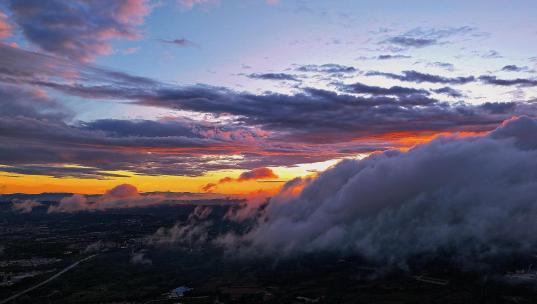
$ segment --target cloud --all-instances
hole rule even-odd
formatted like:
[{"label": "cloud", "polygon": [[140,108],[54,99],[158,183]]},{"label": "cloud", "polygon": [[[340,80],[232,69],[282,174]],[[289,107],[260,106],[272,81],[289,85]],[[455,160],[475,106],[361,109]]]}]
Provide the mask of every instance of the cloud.
[{"label": "cloud", "polygon": [[173,226],[169,228],[161,227],[153,234],[147,237],[145,240],[146,244],[159,246],[174,245],[186,246],[190,249],[194,247],[199,248],[207,243],[210,239],[209,232],[213,225],[213,223],[209,218],[209,216],[212,212],[212,207],[197,206],[189,216],[186,221],[177,223]]},{"label": "cloud", "polygon": [[81,95],[88,94],[91,87],[92,93],[97,94],[101,91],[109,92],[113,89],[124,88],[131,88],[135,86],[139,88],[136,92],[150,86],[156,86],[160,82],[144,77],[131,75],[120,71],[110,70],[90,64],[70,60],[61,57],[25,50],[21,48],[15,48],[0,43],[0,77],[0,81],[6,83],[13,85],[24,85],[45,88],[52,88],[58,90],[63,90]]},{"label": "cloud", "polygon": [[[516,108],[517,104],[513,102],[493,103],[489,102],[485,102],[478,107],[485,109],[491,113],[499,114],[504,113],[513,113],[513,110]],[[532,111],[529,109],[527,109],[527,114]]]},{"label": "cloud", "polygon": [[428,63],[427,66],[436,67],[444,69],[450,71],[454,71],[454,69],[455,69],[453,64],[444,62],[430,62],[432,63]]},{"label": "cloud", "polygon": [[170,44],[180,47],[188,47],[195,46],[197,45],[193,42],[185,38],[178,38],[173,40],[159,39],[159,40],[161,43]]},{"label": "cloud", "polygon": [[[229,200],[229,197],[219,194],[194,193],[186,192],[182,193],[174,192],[154,192],[140,193],[135,186],[128,184],[122,184],[107,190],[103,195],[90,195],[74,194],[65,197],[55,204],[51,204],[47,209],[47,213],[71,213],[84,212],[103,211],[116,209],[137,208],[144,208],[162,205],[181,204],[185,203],[190,204],[197,201],[203,201],[220,199]],[[206,218],[211,212],[210,207],[201,207],[196,209],[192,216],[199,218]]]},{"label": "cloud", "polygon": [[283,73],[253,73],[246,76],[252,79],[272,80],[281,81],[301,81],[294,75]]},{"label": "cloud", "polygon": [[346,160],[306,182],[304,188],[297,194],[282,193],[272,198],[254,228],[244,235],[224,235],[216,242],[229,247],[236,254],[275,256],[279,257],[314,252],[340,252],[362,255],[372,260],[403,265],[408,258],[425,253],[448,252],[457,261],[481,261],[490,257],[509,256],[515,253],[531,253],[537,247],[537,238],[533,232],[536,228],[537,202],[537,120],[525,116],[507,121],[489,134],[481,137],[443,137],[405,152],[392,151],[376,154],[362,160]]},{"label": "cloud", "polygon": [[34,207],[38,207],[42,204],[34,200],[17,200],[12,202],[12,210],[21,213],[31,213]]},{"label": "cloud", "polygon": [[[0,134],[0,141],[8,144],[1,145],[3,172],[48,175],[60,177],[107,178],[118,176],[113,171],[128,171],[140,174],[197,176],[211,170],[234,169],[252,169],[265,166],[285,166],[337,158],[395,147],[400,145],[389,135],[394,132],[445,132],[490,130],[494,124],[516,113],[531,113],[532,106],[519,103],[507,113],[490,112],[488,108],[462,104],[450,105],[425,96],[414,95],[359,97],[322,90],[306,89],[300,93],[290,95],[270,93],[260,95],[241,93],[210,87],[189,87],[150,91],[138,96],[141,104],[219,115],[232,115],[234,121],[225,125],[184,120],[101,120],[68,124],[56,113],[40,113],[38,101],[4,116],[0,114],[0,129],[9,130]],[[5,98],[6,109],[24,104],[12,103],[13,99]],[[132,90],[126,90],[126,97]],[[242,158],[235,158],[238,152]]]},{"label": "cloud", "polygon": [[133,54],[138,52],[140,48],[138,47],[129,47],[131,48],[127,48],[121,51],[122,54],[129,55]]},{"label": "cloud", "polygon": [[448,87],[441,87],[443,88],[433,89],[432,91],[438,94],[444,94],[454,98],[459,98],[464,97],[464,94],[463,94],[458,90]]},{"label": "cloud", "polygon": [[[216,5],[220,3],[220,0],[178,0],[178,2],[183,8],[188,9],[192,9],[194,6],[199,5]],[[264,0],[264,2],[268,5],[276,5],[281,2],[279,1],[281,0]]]},{"label": "cloud", "polygon": [[411,47],[420,48],[437,44],[437,40],[435,39],[421,38],[417,38],[400,36],[396,36],[388,39],[386,41],[392,44],[393,44],[405,47]]},{"label": "cloud", "polygon": [[111,189],[106,191],[104,195],[101,197],[101,201],[115,200],[122,199],[139,198],[140,196],[136,187],[132,185],[128,184],[121,184]]},{"label": "cloud", "polygon": [[257,168],[252,170],[241,173],[237,179],[237,181],[241,182],[242,181],[254,180],[265,179],[278,178],[278,177],[271,169],[267,168]]},{"label": "cloud", "polygon": [[97,240],[99,241],[96,241],[87,245],[83,251],[83,253],[88,254],[97,253],[102,249],[105,247],[102,240]]},{"label": "cloud", "polygon": [[[497,123],[514,115],[537,115],[534,104],[519,102],[499,113],[494,107],[485,107],[462,103],[450,104],[428,96],[429,92],[418,88],[390,87],[386,88],[363,85],[353,87],[362,92],[360,97],[353,93],[302,87],[289,94],[266,92],[258,94],[205,85],[179,86],[100,67],[95,65],[10,47],[0,44],[0,93],[4,98],[0,99],[0,131],[0,150],[3,172],[46,175],[58,177],[111,178],[119,176],[117,170],[147,175],[169,175],[198,176],[213,170],[236,169],[249,170],[261,167],[285,166],[322,161],[393,148],[408,148],[410,144],[399,140],[404,136],[462,131],[479,132],[491,130]],[[76,121],[70,110],[63,105],[63,100],[78,96],[89,102],[107,100],[159,108],[186,113],[184,117],[165,117],[153,120],[129,119],[105,119],[90,121]],[[336,71],[334,66],[322,66],[325,71]],[[449,82],[460,82],[459,78],[447,78]],[[196,119],[188,117],[209,117]]]},{"label": "cloud", "polygon": [[483,75],[479,77],[480,78],[478,79],[487,84],[499,86],[515,86],[530,87],[537,86],[537,79],[515,78],[517,79],[500,79],[495,76]]},{"label": "cloud", "polygon": [[458,35],[465,35],[475,30],[475,28],[467,26],[461,26],[461,27],[435,28],[424,28],[420,27],[412,29],[404,33],[390,37],[382,41],[381,44],[385,44],[387,43],[404,49],[413,48],[421,48],[436,45],[447,43],[444,39]]},{"label": "cloud", "polygon": [[394,86],[387,88],[380,87],[376,86],[371,86],[361,83],[357,82],[352,84],[339,84],[337,85],[340,90],[347,92],[359,94],[382,95],[387,95],[402,96],[415,94],[428,95],[428,91],[422,89],[418,89],[410,88],[406,87]]},{"label": "cloud", "polygon": [[201,190],[207,192],[213,191],[218,185],[217,183],[207,183],[206,185],[202,186]]},{"label": "cloud", "polygon": [[146,252],[142,250],[139,250],[141,251],[131,253],[131,257],[130,262],[133,264],[137,265],[141,265],[148,266],[152,265],[152,260],[146,257]]},{"label": "cloud", "polygon": [[48,207],[47,213],[53,213],[60,212],[67,213],[83,211],[92,210],[94,209],[90,204],[85,196],[80,194],[73,194],[72,196],[61,199],[58,205],[52,205]]},{"label": "cloud", "polygon": [[269,179],[277,179],[278,177],[270,168],[262,167],[261,168],[257,168],[241,173],[238,178],[226,177],[219,180],[218,183],[209,183],[202,187],[202,190],[207,192],[212,191],[217,187],[222,184],[234,182],[241,182],[254,180]]},{"label": "cloud", "polygon": [[406,59],[411,58],[411,56],[396,54],[382,54],[377,57],[378,60],[383,60],[400,59]]},{"label": "cloud", "polygon": [[0,103],[2,110],[0,117],[14,117],[23,116],[29,118],[38,119],[57,120],[69,117],[72,114],[59,103],[47,95],[45,91],[38,89],[22,89],[17,86],[11,85],[4,85],[0,84],[0,94],[3,98],[0,98]]},{"label": "cloud", "polygon": [[80,194],[73,194],[72,196],[64,198],[56,205],[51,205],[46,212],[51,213],[69,213],[85,211],[106,210],[110,209],[133,208],[140,208],[162,204],[165,201],[166,197],[158,194],[150,195],[141,195],[135,186],[128,184],[121,184],[107,191],[102,195],[95,198],[89,198]]},{"label": "cloud", "polygon": [[503,57],[500,53],[495,50],[490,50],[486,52],[482,54],[481,53],[481,57],[487,59],[494,59],[503,58]]},{"label": "cloud", "polygon": [[473,76],[447,77],[431,74],[423,73],[412,70],[402,71],[402,75],[398,74],[373,71],[368,72],[364,75],[369,76],[383,76],[392,79],[408,82],[422,83],[426,82],[431,83],[452,84],[456,84],[460,85],[470,83],[476,81],[476,78]]},{"label": "cloud", "polygon": [[188,9],[192,9],[195,5],[208,4],[215,4],[219,3],[219,0],[180,0],[178,1],[181,6]]},{"label": "cloud", "polygon": [[[0,70],[0,89],[1,98],[0,129],[5,130],[0,136],[2,144],[2,171],[15,173],[49,175],[59,177],[106,178],[120,175],[103,171],[122,168],[126,170],[148,170],[146,174],[166,173],[171,174],[199,175],[209,167],[222,169],[238,167],[230,163],[220,165],[216,162],[202,168],[198,156],[204,153],[210,154],[207,159],[218,158],[225,160],[225,155],[234,153],[234,148],[225,142],[234,142],[233,146],[238,147],[240,141],[250,142],[260,135],[255,128],[243,127],[232,124],[224,124],[178,119],[164,119],[159,121],[137,120],[99,120],[87,122],[73,122],[73,113],[54,98],[49,97],[46,89],[54,88],[69,95],[92,97],[114,94],[119,98],[125,99],[124,93],[145,90],[149,87],[158,88],[159,83],[149,79],[78,63],[51,56],[35,53],[0,45],[0,62],[2,66]],[[41,79],[55,79],[54,84]],[[154,166],[160,162],[163,166]],[[106,89],[101,85],[106,82]]]},{"label": "cloud", "polygon": [[402,74],[389,73],[376,71],[370,71],[365,74],[367,76],[380,76],[401,81],[419,83],[431,83],[450,84],[461,85],[474,82],[478,80],[486,84],[502,86],[524,86],[528,87],[537,85],[537,80],[533,79],[520,78],[512,79],[500,79],[496,76],[488,75],[483,75],[478,77],[470,76],[448,77],[438,75],[423,73],[411,70],[407,71],[403,71]]},{"label": "cloud", "polygon": [[6,38],[11,36],[12,34],[12,28],[8,21],[6,14],[4,12],[0,11],[0,39]]},{"label": "cloud", "polygon": [[[17,164],[12,166],[8,165],[4,166],[0,170],[6,172],[29,175],[44,175],[51,176],[59,178],[71,177],[85,179],[85,178],[96,179],[104,179],[118,177],[127,177],[129,176],[115,173],[105,172],[96,168],[88,167],[80,167],[74,166],[72,167],[52,164],[48,165]],[[29,154],[28,152],[23,154]],[[16,151],[11,152],[15,153]]]},{"label": "cloud", "polygon": [[175,245],[179,245],[188,246],[189,248],[196,247],[198,248],[202,245],[206,244],[209,240],[209,230],[212,225],[212,221],[200,221],[192,218],[183,223],[181,221],[170,228],[161,227],[152,235],[147,238],[146,242],[151,245],[161,246],[174,244]]},{"label": "cloud", "polygon": [[521,67],[516,65],[505,65],[501,70],[505,72],[518,72],[527,71],[528,69],[529,68],[525,66]]},{"label": "cloud", "polygon": [[81,0],[67,1],[53,0],[49,1],[31,0],[9,0],[8,4],[13,20],[22,31],[27,40],[40,47],[42,50],[72,59],[83,61],[92,61],[96,56],[109,54],[113,52],[111,40],[116,39],[137,39],[142,35],[137,28],[143,21],[145,16],[149,13],[151,8],[145,0],[120,0],[111,2],[94,0],[86,1]]},{"label": "cloud", "polygon": [[417,27],[410,30],[405,33],[406,36],[434,38],[437,39],[447,38],[456,35],[464,35],[476,31],[477,29],[473,27],[469,26],[462,26],[458,27],[433,28],[423,27]]},{"label": "cloud", "polygon": [[175,174],[198,175],[209,167],[228,168],[235,164],[219,165],[215,162],[204,167],[198,166],[207,160],[198,159],[200,154],[216,155],[213,158],[225,159],[225,155],[235,153],[227,142],[233,141],[236,148],[241,141],[248,142],[255,132],[234,130],[232,126],[219,128],[212,124],[197,123],[193,121],[170,120],[156,121],[132,120],[101,120],[71,124],[64,123],[60,107],[56,113],[47,98],[36,96],[32,93],[0,85],[0,91],[3,97],[0,102],[4,110],[0,115],[0,140],[3,144],[0,148],[2,156],[2,171],[15,173],[49,175],[59,177],[102,178],[122,176],[115,173],[105,172],[123,169],[129,171],[145,171],[145,174]]},{"label": "cloud", "polygon": [[310,64],[306,65],[300,65],[294,70],[301,72],[307,72],[326,73],[330,74],[343,73],[354,73],[358,71],[355,67],[336,64],[323,64],[321,65]]},{"label": "cloud", "polygon": [[[327,141],[335,142],[357,137],[361,134],[372,134],[383,129],[393,131],[396,125],[399,131],[402,125],[406,129],[421,128],[435,131],[438,127],[433,124],[441,124],[446,128],[451,121],[460,126],[464,125],[465,116],[471,117],[473,127],[480,124],[474,119],[480,116],[472,106],[452,105],[421,96],[406,96],[389,97],[383,96],[361,97],[324,90],[306,88],[301,92],[291,95],[272,93],[257,95],[247,93],[241,94],[219,88],[199,86],[186,89],[169,91],[141,102],[141,104],[199,112],[208,112],[217,115],[229,114],[236,116],[239,122],[248,125],[255,125],[264,130],[272,131],[274,135],[280,134],[279,139],[292,140],[304,142]],[[424,117],[435,116],[434,120],[429,121]],[[420,120],[421,127],[414,125]],[[393,117],[398,117],[398,122],[393,121]]]}]

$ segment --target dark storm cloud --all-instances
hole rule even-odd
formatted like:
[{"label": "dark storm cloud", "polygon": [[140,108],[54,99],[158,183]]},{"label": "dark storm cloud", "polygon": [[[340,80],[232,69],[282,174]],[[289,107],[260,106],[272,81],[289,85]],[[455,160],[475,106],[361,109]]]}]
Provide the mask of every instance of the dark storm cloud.
[{"label": "dark storm cloud", "polygon": [[[6,126],[5,118],[0,120],[0,131],[11,130],[15,127],[27,127],[23,132],[12,132],[8,135],[0,136],[0,142],[4,143],[0,146],[1,163],[8,166],[0,169],[15,173],[49,175],[58,177],[75,176],[81,178],[94,178],[99,175],[104,178],[118,176],[117,174],[103,172],[119,170],[148,175],[167,175],[198,176],[210,170],[247,168],[249,166],[240,161],[230,162],[233,157],[226,157],[241,151],[247,151],[246,143],[236,140],[226,145],[224,140],[209,139],[202,137],[184,137],[180,136],[166,137],[145,137],[133,136],[122,138],[111,136],[105,133],[82,131],[74,126],[45,124],[20,119],[18,124],[12,123]],[[78,166],[61,167],[63,163]],[[39,130],[48,126],[49,130]]]},{"label": "dark storm cloud", "polygon": [[[291,95],[272,93],[257,95],[246,93],[239,93],[220,88],[198,86],[159,92],[157,96],[138,101],[139,104],[219,115],[235,115],[236,121],[245,125],[256,126],[264,130],[274,131],[273,138],[309,143],[322,142],[338,142],[347,141],[353,138],[387,132],[417,130],[485,130],[516,113],[518,108],[510,114],[495,115],[482,108],[462,103],[450,104],[419,94],[392,96],[375,96],[367,97],[336,93],[331,91],[307,88],[301,92]],[[391,93],[400,90],[396,88]]]},{"label": "dark storm cloud", "polygon": [[[76,176],[81,178],[112,177],[116,175],[104,171],[119,170],[152,175],[179,175],[196,176],[211,170],[256,168],[268,165],[292,165],[303,162],[314,162],[342,156],[353,152],[339,152],[332,146],[330,151],[324,147],[312,145],[297,146],[280,143],[263,142],[266,135],[243,123],[215,123],[195,121],[187,119],[135,120],[108,119],[85,122],[64,122],[72,119],[69,111],[39,89],[29,90],[19,85],[0,85],[0,103],[3,110],[0,114],[0,164],[7,166],[5,171],[19,173],[51,175],[58,177]],[[134,76],[134,87],[124,88],[125,76],[118,81],[115,77],[107,86],[114,90],[104,90],[100,87],[86,87],[83,92],[87,97],[128,99],[133,98],[153,99],[164,93],[171,94],[171,90],[159,90],[160,86],[140,89],[140,81]],[[218,91],[232,92],[224,89],[205,90],[190,88],[174,92],[185,98],[197,99],[218,98],[226,96]],[[368,151],[376,147],[364,145],[354,145],[353,151]],[[73,93],[73,85],[65,83],[61,85],[63,93]],[[18,78],[22,84],[29,84],[28,79]],[[244,159],[234,158],[240,152]],[[133,96],[133,90],[138,90],[139,95]],[[78,96],[80,87],[76,87]],[[71,165],[66,167],[61,164]]]},{"label": "dark storm cloud", "polygon": [[387,78],[394,79],[407,82],[422,83],[429,83],[452,84],[456,84],[460,85],[465,84],[476,81],[476,79],[474,76],[458,77],[447,77],[438,75],[423,73],[412,70],[407,70],[409,71],[404,71],[400,74],[389,73],[374,71],[367,72],[365,75],[368,76],[382,76]]},{"label": "dark storm cloud", "polygon": [[[1,167],[2,171],[25,174],[36,174],[63,177],[95,178],[99,176],[103,178],[119,176],[114,173],[107,173],[102,171],[119,170],[141,174],[156,175],[179,175],[194,176],[202,174],[207,170],[214,169],[237,168],[234,164],[203,164],[212,158],[217,159],[238,149],[240,143],[235,143],[234,149],[222,147],[222,141],[208,139],[197,137],[192,138],[179,136],[167,137],[141,137],[133,136],[122,138],[107,135],[106,133],[81,130],[75,126],[71,126],[59,123],[49,123],[21,118],[17,119],[9,119],[1,118],[0,125],[2,146],[0,148],[1,157],[0,162],[8,167]],[[62,163],[77,166],[61,167]],[[207,156],[204,160],[200,159],[201,154]],[[16,132],[14,128],[21,128]]]},{"label": "dark storm cloud", "polygon": [[253,73],[246,76],[252,79],[270,80],[281,81],[301,81],[295,75],[284,73]]},{"label": "dark storm cloud", "polygon": [[[211,168],[236,168],[238,164],[220,164],[216,161],[210,164],[205,164],[209,159],[222,157],[241,149],[241,144],[254,140],[258,135],[250,129],[228,124],[221,126],[182,119],[149,121],[145,120],[101,120],[69,124],[63,120],[68,116],[66,109],[39,91],[25,90],[18,87],[0,85],[0,132],[0,164],[5,165],[0,170],[13,173],[49,175],[57,177],[104,178],[119,176],[114,173],[102,172],[109,170],[121,170],[153,175],[160,174],[199,175]],[[204,161],[200,158],[201,154],[207,156]]]},{"label": "dark storm cloud", "polygon": [[[449,123],[449,117],[469,113],[468,122],[471,116],[481,117],[471,106],[457,107],[427,98],[428,109],[412,108],[413,100],[423,104],[423,96],[402,96],[398,94],[426,93],[420,89],[406,88],[379,88],[371,86],[354,87],[370,94],[397,94],[395,97],[376,96],[367,98],[347,95],[324,90],[307,89],[292,95],[269,93],[259,95],[237,92],[228,89],[208,86],[179,87],[166,85],[149,79],[103,69],[88,65],[73,65],[58,58],[25,51],[3,46],[0,51],[8,56],[0,56],[0,62],[4,64],[0,72],[4,76],[0,80],[20,84],[31,84],[58,90],[66,94],[88,98],[129,100],[138,104],[221,115],[235,115],[237,123],[247,126],[257,126],[267,130],[282,131],[288,136],[309,134],[304,140],[312,140],[315,132],[340,134],[343,138],[356,131],[365,131],[366,125],[372,125],[372,130],[384,124],[383,117],[398,113],[403,125],[413,125],[413,121],[426,121],[422,115],[447,119],[440,125],[453,127],[460,123],[460,117],[453,123]],[[410,71],[398,76],[415,81],[453,82],[458,83],[465,82],[468,78],[444,78]],[[422,127],[414,126],[420,130],[432,127],[424,123]],[[379,122],[374,124],[370,117],[375,117]],[[117,125],[118,130],[129,128]],[[362,125],[357,122],[361,120],[367,122]],[[135,126],[148,127],[139,123]],[[498,118],[494,118],[492,122],[498,122]],[[73,83],[69,77],[77,81]],[[45,68],[52,65],[52,69]]]},{"label": "dark storm cloud", "polygon": [[[369,127],[374,132],[383,125],[388,126],[384,120],[390,121],[389,116],[397,114],[402,125],[408,125],[410,129],[431,129],[436,130],[445,127],[453,128],[460,123],[462,128],[469,123],[474,115],[478,117],[476,125],[480,124],[481,115],[470,106],[453,106],[425,97],[426,91],[419,89],[398,87],[384,88],[362,85],[353,87],[363,93],[377,95],[372,97],[357,97],[325,90],[305,89],[301,92],[291,95],[272,93],[259,95],[237,92],[228,89],[208,86],[175,87],[145,78],[108,70],[85,64],[75,64],[53,57],[2,46],[0,52],[8,56],[0,56],[0,63],[4,64],[0,72],[1,80],[11,83],[36,85],[57,90],[69,95],[80,96],[86,98],[127,100],[138,104],[221,115],[234,115],[237,123],[246,126],[256,126],[265,130],[284,131],[273,135],[277,137],[289,137],[308,142],[326,140],[328,135],[334,136],[334,141],[339,141],[359,132],[366,134]],[[402,76],[407,76],[409,80],[463,83],[467,78],[446,78],[409,71]],[[308,70],[343,71],[351,68],[331,65],[320,66],[308,66]],[[427,117],[441,118],[437,127],[429,125]],[[453,123],[448,122],[453,116],[468,115],[467,119],[459,116]],[[412,106],[425,104],[429,107],[420,109]],[[385,129],[390,132],[396,129],[395,124]],[[392,98],[378,95],[393,94]],[[134,126],[148,127],[137,122]],[[129,128],[116,125],[118,130]],[[412,126],[419,121],[424,125]],[[493,118],[494,123],[502,118]],[[485,113],[486,125],[489,119]],[[467,122],[461,124],[461,119]]]},{"label": "dark storm cloud", "polygon": [[[196,176],[211,170],[226,169],[250,169],[266,166],[290,166],[299,163],[314,162],[389,148],[391,138],[362,141],[358,139],[380,136],[385,133],[407,131],[481,131],[491,129],[493,125],[520,112],[517,107],[500,113],[493,109],[462,104],[452,105],[421,96],[377,97],[359,97],[322,90],[309,89],[293,95],[270,93],[258,95],[205,86],[156,90],[137,100],[139,104],[221,115],[234,115],[234,124],[218,125],[186,120],[101,120],[68,124],[63,121],[61,116],[44,116],[34,109],[35,104],[28,104],[29,109],[13,109],[8,116],[0,115],[0,148],[1,162],[8,172],[51,175],[59,177],[71,176],[86,177],[100,176],[111,177],[105,172],[118,170],[151,175],[179,175]],[[10,104],[9,91],[1,93],[3,103]],[[238,152],[243,158],[230,161]],[[63,168],[60,164],[72,164],[84,167],[71,166]],[[255,128],[269,132],[266,136]]]},{"label": "dark storm cloud", "polygon": [[[130,136],[126,130],[116,130],[110,131],[95,129],[100,123],[99,121],[78,125],[69,125],[63,122],[44,119],[38,119],[22,116],[15,117],[2,117],[0,128],[6,132],[1,136],[11,137],[15,138],[19,136],[28,140],[34,140],[34,143],[59,142],[69,142],[73,144],[82,146],[87,145],[90,150],[93,147],[104,146],[130,148],[166,148],[171,147],[198,148],[211,147],[218,144],[219,140],[216,138],[210,138],[202,136],[202,134],[185,130],[189,127],[194,128],[195,122],[175,122],[176,126],[168,122],[127,122],[119,120],[114,123],[117,125],[129,125],[140,128],[150,124],[154,130],[130,130]],[[172,128],[183,131],[175,133],[171,136],[166,133]],[[148,135],[132,135],[138,133]],[[112,124],[112,119],[106,123]],[[87,128],[88,124],[91,128]],[[11,132],[7,132],[10,128]]]},{"label": "dark storm cloud", "polygon": [[152,137],[156,136],[161,137],[184,136],[192,137],[196,135],[194,132],[194,128],[185,121],[180,122],[174,121],[163,121],[141,120],[128,120],[106,119],[105,119],[82,123],[82,128],[86,130],[99,131],[105,132],[117,137],[127,137],[131,136],[146,137]]},{"label": "dark storm cloud", "polygon": [[480,78],[478,79],[487,84],[499,86],[513,86],[530,87],[537,86],[537,79],[518,78],[514,79],[500,79],[495,76],[485,75],[478,77]]},{"label": "dark storm cloud", "polygon": [[[429,253],[453,253],[457,263],[475,264],[494,257],[509,256],[515,253],[533,253],[537,245],[537,237],[533,232],[537,227],[534,219],[537,215],[537,121],[526,116],[506,122],[487,136],[464,138],[456,137],[440,138],[406,152],[389,151],[360,160],[347,160],[311,179],[305,180],[297,179],[288,184],[259,211],[261,215],[252,229],[244,235],[223,235],[216,241],[238,255],[286,256],[314,252],[339,252],[357,254],[385,263],[404,265],[408,258]],[[305,187],[297,195],[290,190]]]},{"label": "dark storm cloud", "polygon": [[78,0],[68,1],[52,0],[48,1],[32,0],[9,0],[8,4],[13,20],[22,31],[27,40],[38,46],[45,51],[77,60],[84,61],[92,60],[98,55],[110,54],[113,50],[110,41],[114,39],[137,39],[140,35],[137,26],[142,23],[145,15],[149,12],[150,8],[144,0],[130,0],[108,1],[91,0],[87,1]]},{"label": "dark storm cloud", "polygon": [[517,104],[513,102],[510,102],[496,103],[487,102],[482,104],[479,107],[483,108],[492,113],[499,114],[509,113],[513,113],[517,105]]},{"label": "dark storm cloud", "polygon": [[427,91],[422,89],[418,89],[410,88],[406,87],[394,86],[387,88],[375,86],[372,86],[357,82],[352,84],[339,84],[337,85],[340,90],[347,92],[359,94],[382,95],[404,96],[409,95],[416,94],[427,95],[430,93]]},{"label": "dark storm cloud", "polygon": [[443,88],[433,89],[431,90],[434,92],[440,94],[444,94],[454,98],[457,98],[464,97],[464,94],[463,94],[458,90],[448,87],[441,87]]},{"label": "dark storm cloud", "polygon": [[[211,170],[226,169],[250,169],[269,166],[290,166],[302,163],[321,161],[390,148],[396,145],[387,134],[395,132],[418,132],[485,131],[511,116],[534,111],[532,104],[517,103],[514,107],[499,111],[492,106],[482,107],[462,103],[450,104],[427,96],[429,92],[421,89],[398,87],[385,88],[360,84],[342,86],[342,90],[351,90],[354,94],[302,87],[292,94],[268,92],[257,94],[204,85],[182,87],[74,61],[0,45],[0,102],[4,111],[0,114],[0,163],[9,167],[9,171],[45,173],[47,166],[50,174],[58,177],[76,174],[76,166],[88,168],[79,170],[80,177],[97,175],[101,172],[120,170],[139,174],[160,175],[164,174],[196,176]],[[58,98],[73,96],[83,97],[86,101],[115,100],[139,105],[206,114],[214,118],[225,117],[226,123],[192,120],[188,119],[128,120],[112,119],[81,122],[73,121],[73,116],[55,100],[49,97],[43,89],[62,93]],[[315,71],[334,71],[350,70],[330,65],[315,66]],[[59,169],[63,164],[69,164],[69,169]]]}]

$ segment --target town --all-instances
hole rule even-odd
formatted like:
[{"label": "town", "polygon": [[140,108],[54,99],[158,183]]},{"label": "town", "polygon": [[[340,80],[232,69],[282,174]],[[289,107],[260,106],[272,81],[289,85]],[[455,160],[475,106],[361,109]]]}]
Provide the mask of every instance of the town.
[{"label": "town", "polygon": [[227,231],[246,229],[226,219],[226,213],[240,202],[221,200],[201,200],[147,207],[51,214],[46,211],[55,201],[44,200],[30,212],[22,213],[12,208],[11,197],[4,197],[0,205],[0,236],[2,240],[0,260],[0,303],[235,303],[353,303],[388,302],[406,298],[411,303],[426,299],[446,299],[436,303],[464,303],[501,297],[503,303],[530,303],[536,299],[532,291],[537,283],[532,271],[525,268],[536,259],[530,256],[498,261],[498,268],[487,272],[461,271],[446,258],[437,257],[433,260],[422,259],[409,266],[412,270],[389,269],[356,256],[324,253],[279,260],[268,258],[243,258],[229,257],[222,249],[209,244],[155,241],[156,232],[163,227],[172,227],[179,222],[186,223],[199,206],[212,210],[205,220],[214,223],[209,230],[209,239]]}]

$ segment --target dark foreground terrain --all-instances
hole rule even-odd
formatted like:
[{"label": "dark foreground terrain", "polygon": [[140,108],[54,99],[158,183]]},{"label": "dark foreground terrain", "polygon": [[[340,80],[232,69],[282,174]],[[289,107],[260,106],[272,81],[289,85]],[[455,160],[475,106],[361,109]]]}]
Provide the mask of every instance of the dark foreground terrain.
[{"label": "dark foreground terrain", "polygon": [[47,214],[47,202],[28,213],[13,212],[9,201],[0,203],[0,303],[537,303],[537,278],[529,268],[537,259],[531,256],[509,257],[496,261],[488,261],[489,266],[476,265],[467,271],[442,253],[417,259],[399,267],[388,267],[380,263],[369,263],[356,256],[328,254],[317,254],[280,260],[233,258],[218,248],[197,243],[165,244],[149,244],[146,239],[162,227],[171,227],[179,221],[186,221],[197,205],[208,205],[213,211],[206,220],[214,223],[207,237],[231,230],[240,230],[245,228],[223,219],[227,210],[233,203],[217,204],[211,201],[205,201],[132,209],[71,213]]}]

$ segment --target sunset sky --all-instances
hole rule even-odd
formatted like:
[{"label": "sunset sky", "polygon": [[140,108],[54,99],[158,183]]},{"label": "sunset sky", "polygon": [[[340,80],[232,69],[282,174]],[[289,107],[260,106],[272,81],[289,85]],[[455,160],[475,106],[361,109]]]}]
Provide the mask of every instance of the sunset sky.
[{"label": "sunset sky", "polygon": [[483,136],[507,119],[522,115],[537,115],[537,1],[463,0],[444,1],[406,0],[349,1],[233,0],[72,0],[8,0],[0,2],[0,193],[74,192],[79,193],[102,193],[116,185],[126,183],[134,185],[141,191],[209,192],[241,195],[261,190],[269,193],[295,177],[315,174],[347,158],[362,158],[374,152],[392,149],[405,150],[439,136]]}]

